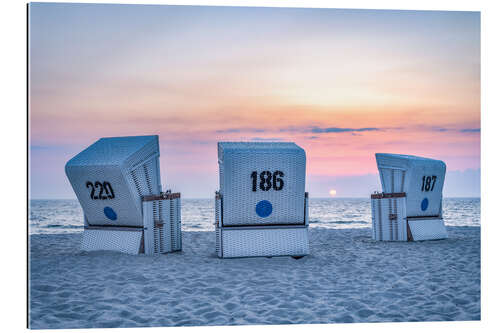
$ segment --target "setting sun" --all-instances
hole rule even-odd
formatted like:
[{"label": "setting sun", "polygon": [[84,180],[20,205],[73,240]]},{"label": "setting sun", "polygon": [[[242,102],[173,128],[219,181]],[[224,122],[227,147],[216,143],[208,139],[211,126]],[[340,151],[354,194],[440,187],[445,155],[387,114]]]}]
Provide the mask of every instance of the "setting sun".
[{"label": "setting sun", "polygon": [[[75,198],[71,187],[61,173],[67,160],[82,148],[102,137],[159,134],[160,166],[168,173],[168,187],[183,194],[183,198],[211,198],[217,185],[217,143],[227,141],[271,141],[294,142],[307,153],[307,189],[312,197],[363,197],[380,185],[374,152],[388,152],[430,157],[446,162],[449,182],[468,182],[466,186],[451,185],[445,188],[445,196],[479,196],[480,147],[480,15],[476,12],[438,12],[327,10],[268,8],[173,6],[131,6],[34,3],[30,8],[30,157],[30,193],[37,198]],[[182,19],[186,14],[193,18],[192,22]]]}]

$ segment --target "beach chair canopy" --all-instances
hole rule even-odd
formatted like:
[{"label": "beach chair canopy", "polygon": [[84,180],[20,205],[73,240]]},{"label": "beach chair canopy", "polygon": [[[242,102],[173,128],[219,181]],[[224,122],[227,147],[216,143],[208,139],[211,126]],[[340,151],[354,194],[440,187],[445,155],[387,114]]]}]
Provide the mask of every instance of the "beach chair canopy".
[{"label": "beach chair canopy", "polygon": [[442,193],[446,169],[446,165],[443,161],[427,158],[408,155],[377,153],[375,155],[382,185],[383,192],[388,193],[405,192],[407,197],[406,212],[408,217],[427,216],[436,216],[440,214],[442,201]]},{"label": "beach chair canopy", "polygon": [[306,161],[305,151],[295,143],[255,142],[218,142],[218,152],[220,191],[223,200],[222,213],[224,226],[284,224],[304,224],[305,173]]},{"label": "beach chair canopy", "polygon": [[100,139],[67,162],[65,169],[68,178],[82,207],[88,225],[137,226],[142,226],[142,209],[141,196],[159,194],[161,190],[161,184],[159,166],[159,150],[158,135],[148,136],[114,137]]}]

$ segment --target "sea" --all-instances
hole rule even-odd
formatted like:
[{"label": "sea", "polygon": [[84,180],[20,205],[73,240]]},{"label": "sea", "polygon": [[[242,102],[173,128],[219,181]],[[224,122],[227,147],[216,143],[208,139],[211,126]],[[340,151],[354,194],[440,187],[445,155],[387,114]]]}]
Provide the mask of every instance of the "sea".
[{"label": "sea", "polygon": [[[336,229],[347,228],[371,228],[371,207],[369,199],[359,198],[309,198],[309,213],[310,227],[332,228]],[[75,233],[83,231],[83,212],[79,203],[76,199],[74,200],[30,200],[29,215],[29,234],[50,234]],[[214,199],[187,199],[183,198],[181,211],[182,231],[213,231],[214,215]],[[447,226],[480,226],[480,198],[443,198],[443,216]]]}]

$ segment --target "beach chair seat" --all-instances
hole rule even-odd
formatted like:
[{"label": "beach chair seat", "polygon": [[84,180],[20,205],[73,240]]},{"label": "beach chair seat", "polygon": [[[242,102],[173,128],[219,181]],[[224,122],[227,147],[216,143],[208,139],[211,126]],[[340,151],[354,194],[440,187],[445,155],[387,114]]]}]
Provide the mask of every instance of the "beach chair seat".
[{"label": "beach chair seat", "polygon": [[308,199],[305,190],[305,151],[294,143],[230,142],[219,142],[218,147],[219,177],[220,189],[216,194],[215,202],[216,208],[216,252],[219,257],[279,256],[284,255],[303,256],[309,253],[308,229]]},{"label": "beach chair seat", "polygon": [[[162,190],[159,165],[159,144],[158,135],[147,136],[112,137],[100,139],[68,161],[64,169],[84,212],[84,231],[82,241],[82,249],[86,251],[99,250],[112,250],[127,253],[162,253],[161,248],[168,252],[176,248],[161,243],[162,238],[157,238],[160,243],[157,247],[160,251],[155,252],[154,244],[146,241],[154,238],[155,230],[159,234],[169,230],[163,230],[163,224],[171,222],[174,226],[172,230],[178,230],[176,224],[180,224],[180,194],[163,195]],[[175,221],[170,219],[165,222],[162,218],[167,214],[164,210],[173,206],[179,213]],[[157,226],[162,224],[162,229],[155,229],[155,225],[150,223],[153,218]],[[160,203],[159,199],[169,201],[165,204]],[[143,201],[145,197],[152,200]],[[181,237],[175,233],[174,237]]]},{"label": "beach chair seat", "polygon": [[446,166],[443,161],[409,155],[389,154],[383,154],[377,153],[376,159],[382,185],[383,193],[376,193],[371,196],[372,214],[372,237],[376,240],[398,240],[402,241],[413,240],[426,240],[447,238],[446,230],[442,216],[442,192],[445,176]]}]

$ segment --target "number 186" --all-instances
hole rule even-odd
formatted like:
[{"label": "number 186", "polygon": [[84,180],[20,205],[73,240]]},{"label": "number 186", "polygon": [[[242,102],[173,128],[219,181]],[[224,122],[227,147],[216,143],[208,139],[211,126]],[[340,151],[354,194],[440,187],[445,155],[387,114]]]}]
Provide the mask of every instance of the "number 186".
[{"label": "number 186", "polygon": [[272,188],[277,191],[283,190],[284,185],[284,181],[282,177],[284,177],[284,173],[278,170],[273,173],[269,171],[264,171],[260,173],[259,177],[257,171],[253,171],[251,174],[252,182],[252,191],[257,192],[257,187],[258,179],[260,177],[259,188],[263,191],[268,191]]}]

